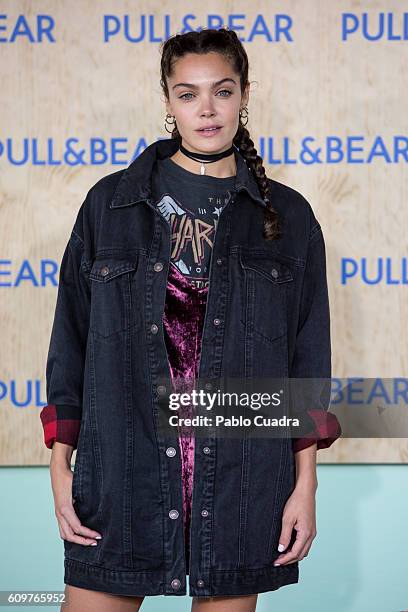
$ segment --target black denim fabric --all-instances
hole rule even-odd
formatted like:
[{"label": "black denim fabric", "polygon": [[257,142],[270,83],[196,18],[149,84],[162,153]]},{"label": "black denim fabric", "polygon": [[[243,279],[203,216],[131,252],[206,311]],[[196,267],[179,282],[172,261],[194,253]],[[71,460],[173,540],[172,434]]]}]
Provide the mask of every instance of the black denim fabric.
[{"label": "black denim fabric", "polygon": [[[151,202],[150,177],[155,158],[172,155],[179,146],[173,138],[153,142],[129,167],[105,176],[91,188],[81,206],[61,263],[59,288],[47,364],[47,403],[82,408],[82,417],[73,481],[74,508],[83,524],[103,535],[97,546],[84,546],[64,540],[66,584],[123,595],[186,595],[196,596],[239,595],[269,591],[298,581],[298,563],[274,567],[284,505],[295,485],[295,463],[290,438],[232,439],[201,438],[196,441],[190,567],[186,567],[182,515],[181,465],[176,436],[162,436],[157,427],[160,380],[170,378],[162,325],[171,242],[169,226]],[[254,178],[238,152],[236,189],[220,215],[212,255],[209,292],[203,331],[200,378],[235,377],[331,377],[330,319],[326,278],[325,246],[321,228],[307,200],[298,191],[269,178],[271,200],[283,219],[283,239],[267,242],[262,236],[265,205]]]}]

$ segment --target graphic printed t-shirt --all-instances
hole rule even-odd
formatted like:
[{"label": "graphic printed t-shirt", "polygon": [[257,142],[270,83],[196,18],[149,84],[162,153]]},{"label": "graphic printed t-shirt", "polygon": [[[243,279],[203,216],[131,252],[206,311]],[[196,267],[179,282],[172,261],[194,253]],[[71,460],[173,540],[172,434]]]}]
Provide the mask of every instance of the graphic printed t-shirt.
[{"label": "graphic printed t-shirt", "polygon": [[172,241],[171,264],[177,268],[188,280],[197,290],[208,286],[209,267],[215,231],[220,213],[228,199],[228,190],[233,190],[235,185],[235,176],[220,178],[192,173],[179,165],[170,158],[157,161],[157,169],[153,179],[153,191],[156,205],[161,213],[171,225]]}]

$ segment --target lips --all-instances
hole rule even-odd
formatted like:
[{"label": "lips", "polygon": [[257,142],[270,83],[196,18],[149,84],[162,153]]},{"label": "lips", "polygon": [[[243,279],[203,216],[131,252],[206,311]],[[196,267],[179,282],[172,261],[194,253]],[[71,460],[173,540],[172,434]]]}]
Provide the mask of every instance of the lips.
[{"label": "lips", "polygon": [[223,126],[214,125],[212,126],[207,126],[204,128],[200,128],[200,129],[196,131],[198,131],[202,132],[203,131],[213,131],[221,128]]}]

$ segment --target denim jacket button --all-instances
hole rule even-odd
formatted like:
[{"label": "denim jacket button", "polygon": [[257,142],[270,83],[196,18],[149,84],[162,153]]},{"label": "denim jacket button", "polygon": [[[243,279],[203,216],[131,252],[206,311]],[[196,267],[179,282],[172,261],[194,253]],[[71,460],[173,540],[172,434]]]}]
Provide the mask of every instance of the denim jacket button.
[{"label": "denim jacket button", "polygon": [[169,513],[169,517],[172,519],[177,519],[179,517],[179,513],[176,509],[172,509]]},{"label": "denim jacket button", "polygon": [[204,581],[202,579],[198,579],[200,580],[197,580],[197,586],[199,587],[203,587],[204,585]]},{"label": "denim jacket button", "polygon": [[220,265],[224,262],[223,261],[221,258],[218,258],[216,261],[217,264]]},{"label": "denim jacket button", "polygon": [[207,382],[206,384],[205,382],[205,388],[208,390],[212,389],[212,384],[211,382]]},{"label": "denim jacket button", "polygon": [[152,324],[150,328],[150,329],[153,334],[156,334],[158,331],[158,326],[156,324]]},{"label": "denim jacket button", "polygon": [[176,590],[180,588],[181,584],[180,580],[176,578],[172,580],[171,583],[172,588]]},{"label": "denim jacket button", "polygon": [[157,272],[161,271],[163,268],[163,264],[160,262],[156,262],[154,265],[154,270]]},{"label": "denim jacket button", "polygon": [[204,509],[201,511],[201,515],[204,517],[207,517],[209,513],[208,510]]},{"label": "denim jacket button", "polygon": [[219,318],[215,318],[213,321],[214,325],[218,326],[219,324],[220,326],[221,320]]},{"label": "denim jacket button", "polygon": [[205,446],[204,448],[203,446],[203,451],[205,454],[209,454],[211,452],[209,447]]},{"label": "denim jacket button", "polygon": [[174,457],[176,453],[176,449],[173,447],[168,447],[166,450],[166,452],[167,456],[172,457]]},{"label": "denim jacket button", "polygon": [[166,392],[166,387],[163,385],[158,385],[157,389],[157,393],[160,395],[165,394]]},{"label": "denim jacket button", "polygon": [[280,275],[279,274],[276,268],[272,268],[271,273],[271,275],[275,278],[276,278]]},{"label": "denim jacket button", "polygon": [[109,272],[110,270],[108,266],[105,266],[101,268],[101,273],[104,277],[105,276],[110,273]]}]

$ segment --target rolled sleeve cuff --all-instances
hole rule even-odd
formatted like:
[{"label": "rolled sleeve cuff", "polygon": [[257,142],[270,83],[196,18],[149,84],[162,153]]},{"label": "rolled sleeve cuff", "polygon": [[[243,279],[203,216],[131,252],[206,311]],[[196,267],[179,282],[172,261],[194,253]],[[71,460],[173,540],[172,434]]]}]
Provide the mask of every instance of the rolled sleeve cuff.
[{"label": "rolled sleeve cuff", "polygon": [[44,436],[44,442],[47,448],[52,449],[53,445],[55,441],[69,445],[76,449],[78,440],[81,423],[81,408],[74,406],[48,404],[41,409],[40,416],[42,424]]},{"label": "rolled sleeve cuff", "polygon": [[313,431],[301,438],[294,438],[292,441],[292,448],[295,453],[308,447],[317,442],[317,450],[328,448],[340,437],[342,432],[340,424],[336,416],[329,411],[323,410],[309,410],[308,414],[312,420],[315,426]]}]

